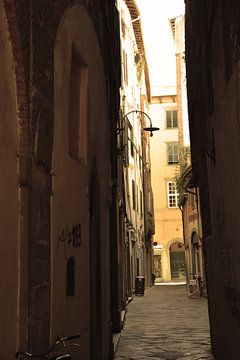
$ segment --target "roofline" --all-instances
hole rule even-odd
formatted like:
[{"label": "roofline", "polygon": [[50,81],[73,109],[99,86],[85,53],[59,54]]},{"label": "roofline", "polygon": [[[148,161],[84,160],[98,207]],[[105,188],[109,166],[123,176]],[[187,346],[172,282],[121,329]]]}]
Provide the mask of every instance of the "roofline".
[{"label": "roofline", "polygon": [[134,20],[136,21],[132,22],[132,24],[138,49],[138,50],[142,55],[144,59],[145,65],[144,69],[145,79],[146,88],[147,94],[147,98],[150,104],[151,98],[150,81],[147,61],[145,53],[144,41],[143,40],[142,29],[140,19],[136,20],[140,15],[140,12],[138,7],[136,4],[135,0],[125,0],[127,6],[129,10],[132,21]]}]

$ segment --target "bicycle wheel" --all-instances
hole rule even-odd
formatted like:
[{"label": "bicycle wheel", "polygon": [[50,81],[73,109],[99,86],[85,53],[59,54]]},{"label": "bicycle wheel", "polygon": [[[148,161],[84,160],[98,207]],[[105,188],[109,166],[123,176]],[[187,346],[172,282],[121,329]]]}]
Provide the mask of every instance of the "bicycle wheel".
[{"label": "bicycle wheel", "polygon": [[49,360],[72,360],[71,356],[70,354],[66,354],[64,355],[59,355],[49,358]]}]

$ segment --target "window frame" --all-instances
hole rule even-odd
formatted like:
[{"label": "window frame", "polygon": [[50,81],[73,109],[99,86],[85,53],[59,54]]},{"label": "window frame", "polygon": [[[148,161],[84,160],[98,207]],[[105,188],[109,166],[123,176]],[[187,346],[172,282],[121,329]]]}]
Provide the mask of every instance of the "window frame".
[{"label": "window frame", "polygon": [[[178,142],[171,142],[167,143],[167,161],[168,165],[175,165],[179,164],[179,146]],[[177,155],[173,150],[176,145],[177,147]],[[172,160],[170,160],[170,157],[172,157]],[[171,147],[171,151],[170,153],[170,149]]]},{"label": "window frame", "polygon": [[69,96],[69,144],[68,148],[69,154],[73,159],[78,161],[87,166],[87,134],[88,100],[88,66],[77,49],[73,43],[72,47],[71,60],[70,73]]},{"label": "window frame", "polygon": [[[178,114],[177,109],[169,109],[165,110],[165,119],[166,129],[177,129],[178,127]],[[168,115],[169,113],[171,114],[170,117],[170,119],[168,119]],[[168,120],[170,120],[170,126],[168,126]],[[174,120],[174,114],[176,114],[176,118]],[[174,124],[174,121],[176,121],[176,124]]]},{"label": "window frame", "polygon": [[136,180],[132,179],[132,206],[133,210],[136,210],[136,186],[135,181]]},{"label": "window frame", "polygon": [[[168,208],[174,209],[178,208],[179,194],[177,191],[176,182],[174,181],[167,181],[167,202]],[[171,190],[170,187],[170,186],[172,186]]]},{"label": "window frame", "polygon": [[126,86],[128,86],[128,56],[127,52],[123,47],[122,52],[122,61],[123,75],[122,73],[123,77],[123,81]]},{"label": "window frame", "polygon": [[128,146],[130,155],[132,159],[134,159],[135,151],[134,146],[135,148],[134,143],[134,131],[133,127],[129,121],[127,122],[128,134],[127,133],[128,141]]}]

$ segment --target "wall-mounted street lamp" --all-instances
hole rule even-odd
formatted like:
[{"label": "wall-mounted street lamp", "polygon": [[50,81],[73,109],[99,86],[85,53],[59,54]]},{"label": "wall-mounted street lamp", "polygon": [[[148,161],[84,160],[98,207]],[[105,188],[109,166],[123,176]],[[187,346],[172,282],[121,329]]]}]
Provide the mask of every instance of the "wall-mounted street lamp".
[{"label": "wall-mounted street lamp", "polygon": [[[152,124],[151,117],[150,119],[149,115],[144,112],[140,110],[133,110],[124,115],[122,119],[121,118],[121,122],[123,125],[125,118],[126,118],[132,113],[140,114],[142,116],[146,116],[148,118],[150,125],[151,126],[143,128],[144,132],[145,131],[151,132],[150,133],[151,138],[153,135],[153,131],[157,131],[161,129],[157,127],[153,127]],[[122,127],[117,129],[117,133],[119,134],[121,130],[124,130],[124,127]]]}]

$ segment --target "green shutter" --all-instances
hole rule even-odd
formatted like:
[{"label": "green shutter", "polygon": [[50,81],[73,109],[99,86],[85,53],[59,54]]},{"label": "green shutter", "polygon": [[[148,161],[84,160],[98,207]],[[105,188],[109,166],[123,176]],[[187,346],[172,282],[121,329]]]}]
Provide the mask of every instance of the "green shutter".
[{"label": "green shutter", "polygon": [[171,111],[166,111],[166,126],[167,128],[171,128]]},{"label": "green shutter", "polygon": [[178,110],[173,110],[173,126],[174,128],[178,127],[177,111]]}]

